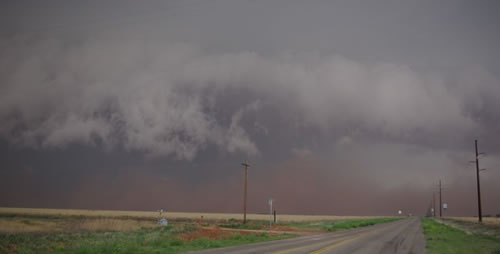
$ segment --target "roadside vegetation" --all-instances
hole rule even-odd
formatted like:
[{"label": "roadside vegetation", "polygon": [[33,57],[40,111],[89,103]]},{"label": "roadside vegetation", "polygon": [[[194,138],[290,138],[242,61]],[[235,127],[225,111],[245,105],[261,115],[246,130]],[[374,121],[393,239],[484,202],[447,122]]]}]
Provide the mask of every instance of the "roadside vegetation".
[{"label": "roadside vegetation", "polygon": [[460,230],[470,233],[482,235],[486,235],[494,237],[500,240],[500,224],[498,220],[500,218],[493,218],[483,217],[483,222],[479,224],[477,218],[471,217],[467,218],[463,217],[457,219],[457,217],[450,218],[450,217],[440,219],[447,225]]},{"label": "roadside vegetation", "polygon": [[430,218],[422,218],[423,227],[425,236],[426,236],[428,253],[431,254],[435,253],[444,254],[450,253],[457,254],[464,254],[473,253],[482,254],[480,253],[489,254],[500,254],[500,240],[494,237],[490,236],[473,234],[469,235],[463,231],[441,224]]},{"label": "roadside vegetation", "polygon": [[226,223],[219,224],[217,225],[218,227],[234,229],[253,230],[269,230],[269,221],[261,220],[247,220],[247,223],[245,224],[242,223],[242,220],[233,219],[229,219]]},{"label": "roadside vegetation", "polygon": [[361,219],[338,221],[329,221],[309,222],[305,222],[291,223],[285,224],[286,226],[307,229],[318,230],[322,230],[331,232],[341,230],[370,226],[381,223],[387,223],[402,219],[398,217],[390,217],[388,218],[379,218]]},{"label": "roadside vegetation", "polygon": [[117,231],[135,231],[144,228],[151,228],[157,226],[157,220],[147,218],[118,218],[96,217],[74,216],[41,216],[31,215],[27,216],[23,215],[0,215],[0,233],[16,233],[39,232],[77,232],[88,231],[92,232]]},{"label": "roadside vegetation", "polygon": [[[24,231],[6,232],[0,233],[0,253],[79,253],[83,254],[104,253],[177,253],[195,250],[230,246],[290,238],[297,236],[290,234],[275,234],[223,231],[216,228],[203,228],[193,222],[171,222],[169,226],[161,227],[150,221],[140,221],[132,222],[131,218],[120,220],[116,219],[76,217],[54,218],[47,218],[17,217],[0,217],[4,224],[14,221],[15,226],[24,225],[29,228]],[[135,229],[139,225],[147,225],[139,229]],[[123,222],[126,226],[120,226]]]},{"label": "roadside vegetation", "polygon": [[[482,224],[492,226],[500,227],[500,217],[491,217],[491,215],[483,215],[482,222]],[[476,217],[446,217],[445,219],[463,222],[470,223],[478,223],[478,218]],[[500,214],[499,214],[495,216],[500,216]]]},{"label": "roadside vegetation", "polygon": [[[235,219],[241,215],[235,215],[231,218],[227,215],[211,214],[202,218],[192,214],[170,213],[164,214],[160,217],[160,213],[146,212],[142,213],[119,211],[114,214],[110,211],[57,210],[29,209],[14,209],[0,208],[0,253],[116,253],[178,253],[211,248],[224,247],[267,241],[291,238],[300,235],[360,227],[393,221],[398,218],[335,216],[312,216],[290,215],[279,217],[282,221],[272,226],[273,233],[257,232],[250,230],[269,230],[268,216],[259,215],[243,224],[241,219]],[[159,226],[157,220],[162,217],[168,217],[169,226]]]},{"label": "roadside vegetation", "polygon": [[[250,223],[244,224],[239,223],[235,224],[221,224],[217,226],[224,228],[236,229],[251,230],[259,230],[264,229],[264,225],[261,223]],[[268,226],[268,224],[266,225]],[[270,228],[266,228],[268,229]]]},{"label": "roadside vegetation", "polygon": [[[391,222],[401,219],[397,217],[390,217],[386,218],[377,218],[359,219],[343,220],[325,221],[303,222],[283,223],[273,224],[273,230],[288,231],[295,231],[316,232],[326,231],[331,232],[335,231],[375,225],[375,224]],[[218,224],[217,226],[224,228],[254,230],[269,230],[269,221],[259,220],[248,220],[246,224],[242,224],[240,220],[236,220],[230,219],[228,223]]]}]

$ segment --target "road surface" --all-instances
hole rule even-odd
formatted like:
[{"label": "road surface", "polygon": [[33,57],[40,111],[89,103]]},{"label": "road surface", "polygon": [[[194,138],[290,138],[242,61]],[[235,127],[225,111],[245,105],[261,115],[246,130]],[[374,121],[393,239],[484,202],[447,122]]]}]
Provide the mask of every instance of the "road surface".
[{"label": "road surface", "polygon": [[267,242],[224,248],[214,249],[196,252],[198,254],[234,254],[257,253],[290,254],[308,253],[315,254],[342,253],[370,254],[377,253],[389,254],[394,253],[409,253],[416,254],[425,253],[425,240],[422,229],[421,223],[419,218],[409,218],[395,222],[379,224],[373,226],[343,231],[276,241]]}]

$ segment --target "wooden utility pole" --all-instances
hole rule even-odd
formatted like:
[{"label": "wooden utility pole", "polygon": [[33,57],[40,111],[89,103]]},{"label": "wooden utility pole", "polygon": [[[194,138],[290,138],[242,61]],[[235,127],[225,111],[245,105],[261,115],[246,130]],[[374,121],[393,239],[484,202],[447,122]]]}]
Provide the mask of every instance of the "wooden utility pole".
[{"label": "wooden utility pole", "polygon": [[482,215],[481,202],[480,185],[479,170],[480,172],[479,165],[479,157],[477,140],[475,140],[475,145],[476,163],[476,168],[477,186],[478,204],[478,219],[481,224],[482,221]]},{"label": "wooden utility pole", "polygon": [[434,215],[436,214],[435,203],[435,194],[433,191],[433,217],[437,217]]},{"label": "wooden utility pole", "polygon": [[247,206],[247,183],[248,173],[248,169],[250,166],[247,161],[241,164],[245,167],[245,172],[244,189],[244,202],[243,206],[244,214],[243,223],[246,224],[246,220]]},{"label": "wooden utility pole", "polygon": [[441,180],[439,180],[439,198],[440,208],[439,206],[440,210],[440,219],[442,216],[442,193]]}]

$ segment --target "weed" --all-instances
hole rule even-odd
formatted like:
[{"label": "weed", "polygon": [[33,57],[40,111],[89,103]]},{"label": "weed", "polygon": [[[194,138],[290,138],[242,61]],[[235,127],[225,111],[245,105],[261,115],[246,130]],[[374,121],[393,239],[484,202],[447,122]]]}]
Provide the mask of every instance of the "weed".
[{"label": "weed", "polygon": [[248,220],[247,223],[243,224],[236,220],[232,220],[233,223],[227,224],[223,224],[219,225],[219,227],[237,229],[257,230],[264,228],[264,227],[268,227],[269,223],[268,221],[258,220]]},{"label": "weed", "polygon": [[243,235],[236,233],[227,238],[214,240],[201,238],[185,242],[177,237],[180,233],[191,232],[197,230],[196,225],[191,224],[143,229],[132,232],[94,232],[60,233],[55,232],[49,233],[31,233],[9,234],[0,234],[0,253],[56,253],[60,254],[71,253],[91,254],[96,253],[114,253],[118,254],[139,253],[177,253],[186,251],[229,246],[295,237],[292,235],[281,235],[255,234]]},{"label": "weed", "polygon": [[323,230],[332,232],[333,231],[349,229],[353,228],[364,227],[382,223],[392,222],[400,219],[401,218],[392,217],[390,218],[376,218],[355,220],[333,221],[307,222],[285,224],[288,226],[308,229],[312,229]]},{"label": "weed", "polygon": [[435,253],[441,253],[445,254],[450,253],[474,253],[483,254],[492,253],[499,254],[500,246],[500,240],[488,236],[478,235],[468,235],[464,232],[460,230],[438,223],[432,219],[422,218],[424,233],[427,239],[427,243],[428,253],[432,254]]},{"label": "weed", "polygon": [[229,218],[227,222],[232,224],[233,223],[237,223],[238,221],[238,220],[234,218],[230,218],[230,220]]}]

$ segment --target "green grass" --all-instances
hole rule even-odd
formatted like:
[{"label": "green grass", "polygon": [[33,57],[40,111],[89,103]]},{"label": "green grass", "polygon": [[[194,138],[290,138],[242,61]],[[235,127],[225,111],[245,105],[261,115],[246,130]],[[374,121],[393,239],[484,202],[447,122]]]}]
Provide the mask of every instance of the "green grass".
[{"label": "green grass", "polygon": [[247,220],[247,224],[243,224],[239,221],[235,220],[228,220],[229,224],[222,224],[218,225],[219,227],[237,229],[246,229],[253,230],[268,229],[269,225],[269,221],[253,220]]},{"label": "green grass", "polygon": [[235,234],[229,238],[218,240],[211,240],[202,238],[191,241],[185,242],[176,237],[177,234],[193,231],[193,227],[188,225],[183,228],[177,229],[170,227],[150,229],[144,229],[134,232],[93,232],[71,233],[34,233],[12,234],[0,234],[0,253],[62,253],[92,254],[101,253],[117,254],[138,253],[179,253],[188,251],[231,246],[266,241],[290,238],[296,236],[291,234],[277,235],[269,235],[265,233],[247,235]]},{"label": "green grass", "polygon": [[222,224],[218,226],[220,227],[227,228],[238,229],[242,229],[257,230],[262,229],[262,226],[258,225],[242,224]]},{"label": "green grass", "polygon": [[500,240],[493,237],[481,235],[468,235],[464,232],[460,230],[438,223],[432,219],[426,218],[422,218],[424,233],[427,239],[427,248],[429,254],[437,253],[442,254],[446,254],[450,253],[457,254],[462,254],[475,253],[479,254],[483,253],[488,254],[500,254]]},{"label": "green grass", "polygon": [[301,228],[308,229],[312,229],[323,230],[332,232],[335,231],[348,229],[362,227],[371,226],[376,224],[383,223],[391,222],[401,219],[396,217],[390,218],[383,218],[361,219],[357,220],[335,221],[330,221],[310,222],[306,222],[286,224],[286,226]]}]

